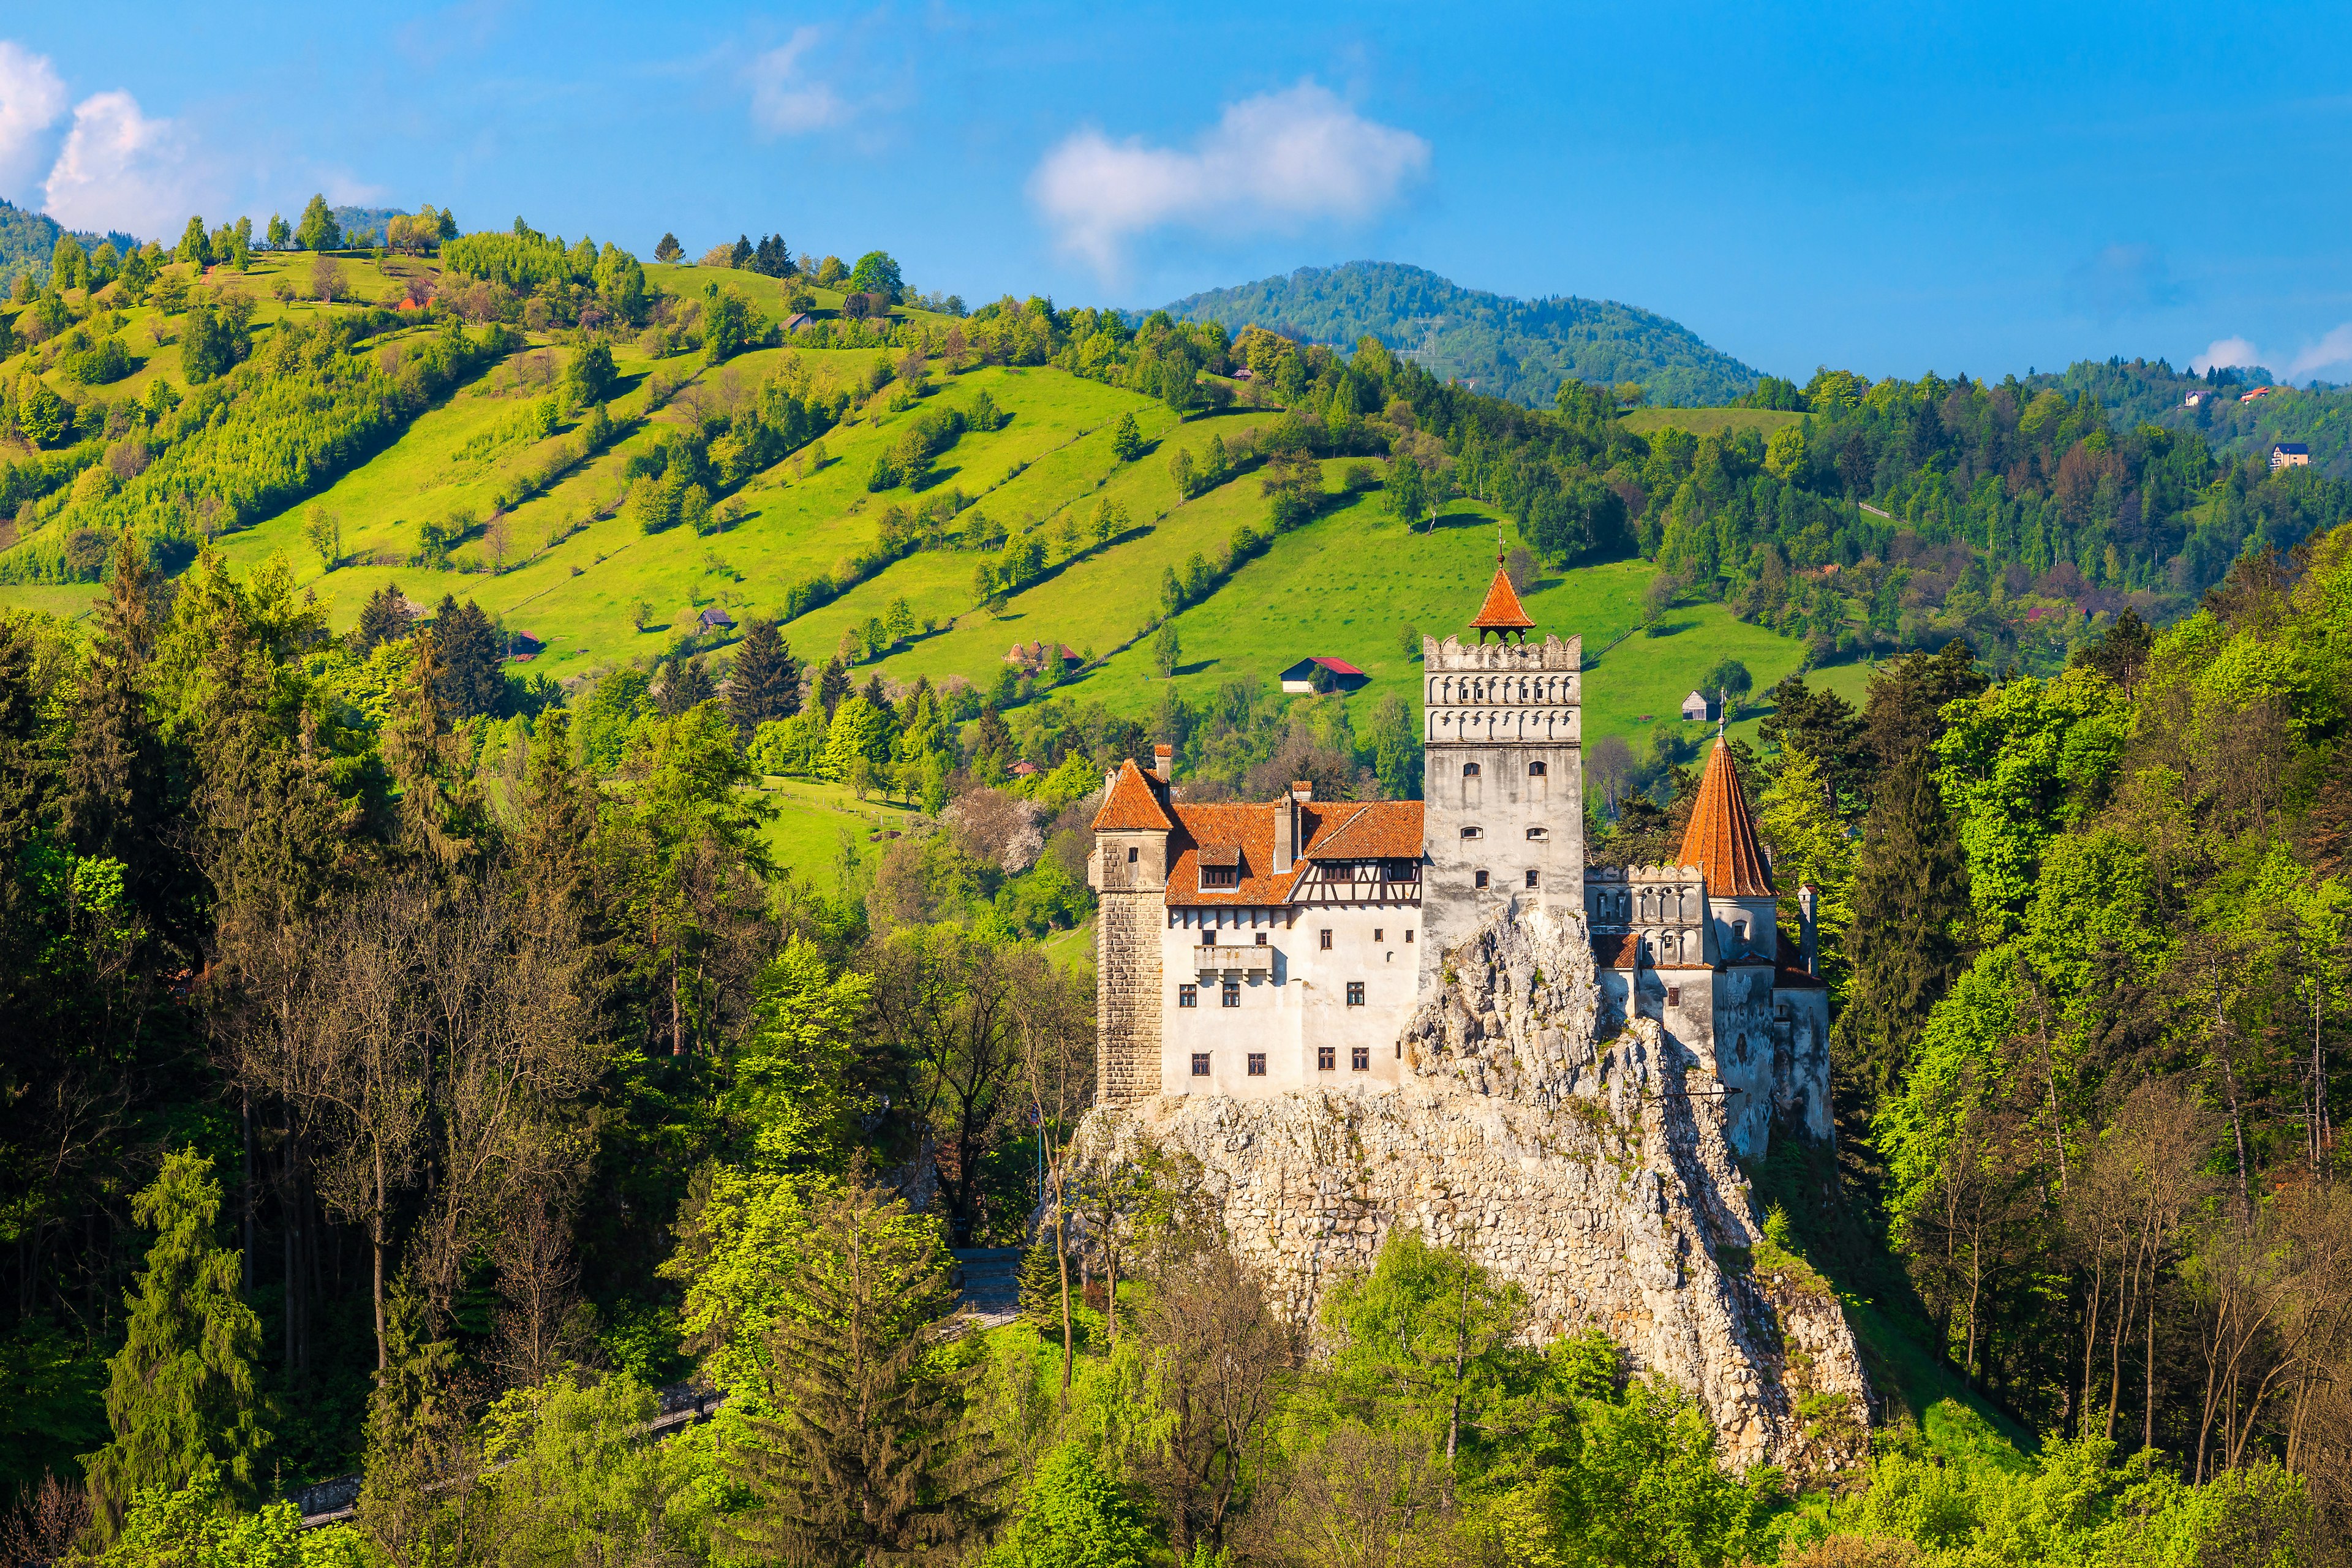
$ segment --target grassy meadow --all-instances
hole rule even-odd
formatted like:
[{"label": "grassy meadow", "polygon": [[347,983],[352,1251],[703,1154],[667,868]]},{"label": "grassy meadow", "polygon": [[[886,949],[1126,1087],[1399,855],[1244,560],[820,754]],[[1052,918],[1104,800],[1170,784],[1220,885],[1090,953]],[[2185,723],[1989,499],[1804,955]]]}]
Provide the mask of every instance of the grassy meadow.
[{"label": "grassy meadow", "polygon": [[1621,416],[1620,424],[1629,431],[1648,437],[1666,428],[1681,428],[1697,437],[1742,428],[1753,428],[1767,439],[1779,429],[1801,423],[1805,416],[1800,413],[1743,408],[1638,408]]}]

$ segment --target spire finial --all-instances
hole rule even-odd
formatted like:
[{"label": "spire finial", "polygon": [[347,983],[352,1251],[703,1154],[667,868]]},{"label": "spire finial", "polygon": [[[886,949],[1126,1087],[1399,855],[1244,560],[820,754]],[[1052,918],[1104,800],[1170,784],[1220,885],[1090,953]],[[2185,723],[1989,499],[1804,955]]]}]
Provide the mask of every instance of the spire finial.
[{"label": "spire finial", "polygon": [[1507,557],[1505,546],[1504,518],[1498,512],[1497,521],[1497,566],[1503,565],[1506,562]]}]

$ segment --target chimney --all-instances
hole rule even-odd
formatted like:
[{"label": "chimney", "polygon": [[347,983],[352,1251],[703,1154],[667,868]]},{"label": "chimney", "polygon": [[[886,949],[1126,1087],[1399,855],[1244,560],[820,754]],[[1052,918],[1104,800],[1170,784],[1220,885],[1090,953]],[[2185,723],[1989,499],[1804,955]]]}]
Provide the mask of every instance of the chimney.
[{"label": "chimney", "polygon": [[1312,798],[1311,782],[1294,780],[1287,796],[1275,803],[1276,811],[1275,857],[1273,870],[1277,875],[1289,873],[1302,849],[1305,835],[1301,806]]},{"label": "chimney", "polygon": [[1167,744],[1157,744],[1154,748],[1154,760],[1153,772],[1162,784],[1172,782],[1172,765],[1173,747]]},{"label": "chimney", "polygon": [[1801,884],[1798,899],[1801,927],[1800,938],[1802,964],[1806,974],[1818,976],[1817,921],[1817,889],[1810,883]]}]

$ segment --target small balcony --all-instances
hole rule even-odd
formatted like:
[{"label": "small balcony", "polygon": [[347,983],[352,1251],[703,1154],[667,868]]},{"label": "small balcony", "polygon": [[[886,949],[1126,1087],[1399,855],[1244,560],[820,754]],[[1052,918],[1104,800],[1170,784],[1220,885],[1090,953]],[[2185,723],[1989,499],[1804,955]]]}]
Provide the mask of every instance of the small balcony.
[{"label": "small balcony", "polygon": [[1275,951],[1271,946],[1219,944],[1214,946],[1202,945],[1194,949],[1196,972],[1203,975],[1217,973],[1242,975],[1270,974]]}]

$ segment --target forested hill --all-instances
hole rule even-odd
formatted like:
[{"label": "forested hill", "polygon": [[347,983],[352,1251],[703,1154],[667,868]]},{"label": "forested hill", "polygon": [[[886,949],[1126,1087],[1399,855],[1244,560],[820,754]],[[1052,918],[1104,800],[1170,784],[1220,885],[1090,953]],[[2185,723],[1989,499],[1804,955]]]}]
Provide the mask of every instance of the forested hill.
[{"label": "forested hill", "polygon": [[[26,211],[0,197],[0,278],[10,278],[21,272],[30,272],[38,281],[47,279],[56,245],[68,231],[45,213]],[[100,243],[112,243],[120,254],[134,247],[137,242],[125,233],[75,233],[84,249],[94,251]]]},{"label": "forested hill", "polygon": [[[2204,374],[2175,369],[2166,360],[2115,359],[2074,363],[2063,374],[2032,376],[2022,384],[2032,393],[2053,389],[2069,395],[2094,395],[2119,428],[2147,423],[2177,432],[2194,432],[2221,455],[2266,457],[2273,442],[2302,442],[2310,447],[2313,466],[2333,479],[2352,479],[2352,388],[2314,383],[2301,388],[2274,383],[2269,371],[2260,366],[2219,368]],[[2188,396],[2198,392],[2211,394],[2191,405]]]},{"label": "forested hill", "polygon": [[1691,407],[1727,402],[1748,390],[1759,373],[1710,346],[1671,318],[1619,302],[1565,296],[1525,300],[1462,287],[1424,268],[1397,263],[1357,261],[1332,268],[1303,268],[1290,274],[1190,296],[1165,308],[1180,320],[1219,321],[1233,332],[1255,324],[1316,342],[1346,349],[1368,334],[1445,378],[1458,379],[1486,394],[1531,407],[1548,407],[1563,380],[1640,384],[1649,402]]}]

